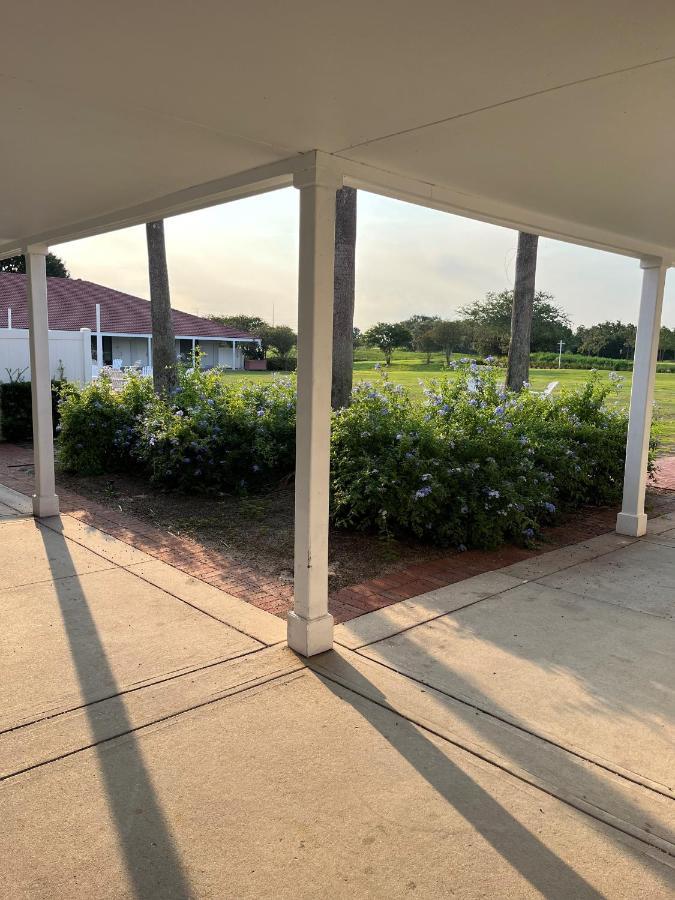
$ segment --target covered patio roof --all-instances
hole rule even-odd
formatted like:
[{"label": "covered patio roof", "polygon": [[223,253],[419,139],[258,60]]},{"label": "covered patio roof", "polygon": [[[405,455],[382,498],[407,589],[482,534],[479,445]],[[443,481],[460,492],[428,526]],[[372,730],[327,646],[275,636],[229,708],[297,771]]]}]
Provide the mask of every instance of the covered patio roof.
[{"label": "covered patio roof", "polygon": [[[348,182],[488,220],[630,254],[673,258],[675,251],[672,199],[674,189],[675,15],[668,0],[650,0],[638,7],[630,2],[543,4],[530,0],[486,6],[443,2],[368,4],[347,0],[339,6],[302,0],[291,5],[201,2],[192,8],[171,0],[160,7],[123,1],[111,8],[75,0],[58,9],[30,0],[5,12],[2,87],[3,123],[8,139],[0,147],[0,169],[5,175],[0,216],[0,245],[7,254],[27,243],[53,243],[290,182],[299,155],[317,149],[343,160]],[[257,174],[241,178],[241,173],[263,166]]]},{"label": "covered patio roof", "polygon": [[623,506],[617,530],[637,537],[647,531],[644,503],[653,384],[666,270],[675,258],[675,227],[672,211],[675,182],[675,10],[667,0],[650,0],[638,8],[631,2],[544,4],[530,0],[484,6],[441,2],[365,4],[349,0],[339,6],[300,0],[294,4],[196,3],[94,5],[78,0],[51,9],[32,0],[4,16],[5,48],[1,81],[6,140],[0,149],[4,201],[0,204],[0,256],[27,252],[36,455],[36,515],[56,514],[47,355],[45,254],[47,246],[290,185],[300,189],[300,222],[295,582],[296,607],[289,619],[289,644],[307,656],[332,646],[332,619],[327,610],[327,576],[331,351],[335,191],[346,184],[460,214],[640,258],[644,274],[635,355]]}]

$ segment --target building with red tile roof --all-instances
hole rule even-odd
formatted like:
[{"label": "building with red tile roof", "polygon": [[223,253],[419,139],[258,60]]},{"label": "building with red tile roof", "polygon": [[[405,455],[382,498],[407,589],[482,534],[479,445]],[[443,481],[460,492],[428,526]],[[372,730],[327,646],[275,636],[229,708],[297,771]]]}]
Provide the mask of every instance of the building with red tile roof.
[{"label": "building with red tile roof", "polygon": [[[103,364],[110,365],[115,360],[122,360],[122,365],[151,365],[151,314],[149,301],[93,282],[70,278],[47,278],[49,329],[64,331],[80,331],[83,327],[92,330],[92,351],[95,358],[100,323]],[[220,365],[227,368],[243,368],[242,345],[256,340],[255,335],[173,308],[172,315],[178,353],[186,356],[199,346],[205,367]],[[26,274],[0,273],[0,328],[28,329]]]}]

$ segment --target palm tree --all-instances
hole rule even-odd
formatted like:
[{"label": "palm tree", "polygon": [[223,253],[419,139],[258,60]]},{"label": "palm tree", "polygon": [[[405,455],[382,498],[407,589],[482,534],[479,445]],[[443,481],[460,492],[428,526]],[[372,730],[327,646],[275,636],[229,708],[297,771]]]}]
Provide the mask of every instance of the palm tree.
[{"label": "palm tree", "polygon": [[172,319],[164,234],[164,224],[161,220],[147,223],[146,230],[148,253],[151,306],[153,384],[156,394],[169,393],[177,384],[177,366],[174,329]]},{"label": "palm tree", "polygon": [[333,346],[332,394],[331,399],[333,409],[338,409],[349,404],[352,388],[353,366],[353,330],[355,287],[355,256],[357,209],[357,193],[355,188],[343,187],[336,194],[334,278]]},{"label": "palm tree", "polygon": [[538,236],[524,232],[519,233],[512,311],[511,332],[508,356],[506,383],[506,387],[518,393],[529,380],[529,365],[538,244]]}]

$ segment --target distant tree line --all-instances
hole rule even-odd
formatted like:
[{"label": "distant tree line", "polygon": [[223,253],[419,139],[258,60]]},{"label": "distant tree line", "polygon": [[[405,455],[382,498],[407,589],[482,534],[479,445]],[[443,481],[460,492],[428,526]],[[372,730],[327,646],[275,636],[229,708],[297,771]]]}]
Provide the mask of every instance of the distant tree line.
[{"label": "distant tree line", "polygon": [[[433,353],[442,352],[448,363],[452,353],[462,352],[483,355],[505,356],[510,348],[513,291],[506,290],[498,293],[488,292],[486,296],[459,309],[459,317],[451,320],[418,314],[399,322],[380,322],[363,332],[354,327],[354,347],[376,347],[382,351],[385,361],[388,365],[395,350],[413,350],[425,354],[429,363]],[[557,304],[551,294],[539,290],[534,296],[530,352],[554,352],[563,340],[564,352],[618,359],[633,359],[636,327],[619,321],[599,323],[589,327],[581,326],[574,330],[567,315]],[[675,330],[663,326],[660,331],[659,360],[675,359]]]},{"label": "distant tree line", "polygon": [[[69,278],[70,274],[65,264],[61,258],[50,252],[46,256],[46,273],[47,277],[58,277]],[[26,274],[26,261],[24,255],[18,255],[0,260],[0,272],[17,273],[22,274]]]},{"label": "distant tree line", "polygon": [[254,346],[247,348],[244,352],[251,358],[266,358],[271,350],[282,362],[282,368],[291,368],[290,360],[297,345],[297,334],[291,327],[284,325],[271,325],[260,317],[243,314],[226,316],[214,315],[208,317],[215,322],[247,332],[261,341],[260,349]]}]

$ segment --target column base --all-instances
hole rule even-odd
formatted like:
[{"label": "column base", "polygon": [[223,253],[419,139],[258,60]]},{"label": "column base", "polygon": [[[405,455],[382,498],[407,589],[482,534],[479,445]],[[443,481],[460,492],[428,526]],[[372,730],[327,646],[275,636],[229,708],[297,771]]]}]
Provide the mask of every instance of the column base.
[{"label": "column base", "polygon": [[44,496],[33,495],[32,499],[33,509],[33,516],[41,518],[54,516],[58,516],[60,513],[58,496],[56,494]]},{"label": "column base", "polygon": [[291,610],[288,614],[287,625],[287,638],[288,646],[305,657],[309,657],[332,649],[333,643],[333,630],[334,620],[332,615],[328,614],[316,619],[308,620],[302,618]]},{"label": "column base", "polygon": [[621,512],[617,515],[616,530],[617,533],[629,536],[638,537],[645,535],[647,531],[647,524],[648,518],[646,514],[633,514]]}]

